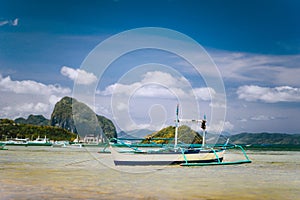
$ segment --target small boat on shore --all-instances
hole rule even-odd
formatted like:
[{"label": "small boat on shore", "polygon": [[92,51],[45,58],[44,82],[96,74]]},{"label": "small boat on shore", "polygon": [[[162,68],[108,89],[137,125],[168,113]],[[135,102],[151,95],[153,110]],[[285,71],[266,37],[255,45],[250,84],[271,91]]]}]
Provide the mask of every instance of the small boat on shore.
[{"label": "small boat on shore", "polygon": [[45,139],[44,137],[43,139],[39,137],[34,140],[29,140],[29,138],[21,139],[23,138],[16,138],[3,142],[4,143],[9,146],[9,145],[14,146],[52,146],[52,143],[48,141],[48,140],[45,135]]},{"label": "small boat on shore", "polygon": [[[251,162],[247,156],[245,152],[241,146],[233,145],[228,145],[228,140],[224,145],[210,146],[205,143],[206,127],[206,119],[205,115],[203,120],[189,120],[187,121],[201,123],[202,135],[202,144],[200,148],[187,147],[182,145],[178,144],[178,131],[179,123],[185,120],[179,120],[178,113],[179,108],[177,104],[176,118],[175,123],[175,131],[174,146],[167,145],[157,149],[146,150],[133,147],[129,144],[126,144],[120,140],[116,139],[117,143],[124,146],[126,146],[131,149],[129,150],[118,151],[114,146],[119,146],[117,145],[110,145],[110,152],[112,153],[115,165],[164,165],[179,164],[182,166],[194,166],[217,165],[223,165],[236,164],[249,163]],[[232,148],[236,148],[236,147],[240,148],[245,156],[245,160],[240,160],[232,162],[223,162],[226,149]]]},{"label": "small boat on shore", "polygon": [[2,142],[6,144],[5,145],[21,146],[27,146],[28,144],[29,138],[21,139],[23,138],[13,138],[15,139],[11,139],[7,141]]},{"label": "small boat on shore", "polygon": [[173,164],[194,163],[205,163],[222,162],[224,153],[225,153],[225,149],[214,150],[212,149],[186,149],[182,148],[172,149],[163,149],[147,151],[136,151],[120,153],[112,148],[112,153],[114,157],[114,161],[115,165],[169,165]]},{"label": "small boat on shore", "polygon": [[38,136],[38,138],[36,138],[36,139],[32,141],[28,141],[27,147],[28,146],[52,146],[52,143],[48,141],[48,138],[47,140],[46,135],[43,139]]}]

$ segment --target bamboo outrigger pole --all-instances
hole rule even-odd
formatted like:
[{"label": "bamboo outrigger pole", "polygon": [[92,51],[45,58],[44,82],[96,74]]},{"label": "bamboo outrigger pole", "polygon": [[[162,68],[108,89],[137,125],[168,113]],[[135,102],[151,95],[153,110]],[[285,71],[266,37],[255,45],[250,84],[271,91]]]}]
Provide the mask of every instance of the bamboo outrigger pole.
[{"label": "bamboo outrigger pole", "polygon": [[178,138],[178,133],[179,119],[179,115],[178,117],[179,113],[179,104],[177,104],[176,115],[175,130],[175,140],[174,149],[178,147],[177,146],[178,140],[177,142]]},{"label": "bamboo outrigger pole", "polygon": [[203,135],[202,138],[203,136],[202,141],[202,148],[206,147],[205,146],[206,134],[206,115],[204,115],[204,119],[202,120],[201,127],[203,131]]}]

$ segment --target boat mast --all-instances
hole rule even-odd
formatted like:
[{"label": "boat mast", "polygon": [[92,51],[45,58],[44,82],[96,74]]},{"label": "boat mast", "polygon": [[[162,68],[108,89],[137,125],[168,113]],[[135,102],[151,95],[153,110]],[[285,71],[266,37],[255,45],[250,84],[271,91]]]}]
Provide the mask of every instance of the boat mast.
[{"label": "boat mast", "polygon": [[202,148],[206,147],[205,146],[206,134],[206,115],[204,115],[204,119],[202,120],[201,127],[203,131],[203,133],[202,138],[203,136],[202,141]]},{"label": "boat mast", "polygon": [[[205,114],[203,120],[186,119],[180,119],[180,121],[185,122],[189,122],[196,123],[194,122],[198,123],[201,122],[201,126],[203,134],[202,135],[202,148],[204,148],[206,144],[206,116]],[[174,148],[176,148],[178,143],[178,135],[179,119],[179,104],[177,104],[176,114],[175,127],[175,137]]]},{"label": "boat mast", "polygon": [[178,133],[179,119],[179,115],[178,117],[179,113],[179,104],[177,104],[176,114],[175,129],[175,141],[174,148],[178,147],[177,146],[178,140]]}]

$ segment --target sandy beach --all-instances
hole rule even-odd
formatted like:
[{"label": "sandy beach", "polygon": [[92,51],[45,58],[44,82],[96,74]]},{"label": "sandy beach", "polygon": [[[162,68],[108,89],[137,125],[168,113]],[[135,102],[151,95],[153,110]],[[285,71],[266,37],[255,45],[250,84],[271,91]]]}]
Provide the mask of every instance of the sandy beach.
[{"label": "sandy beach", "polygon": [[[240,165],[224,166],[188,167],[168,166],[155,169],[151,166],[141,167],[108,167],[111,154],[99,154],[97,148],[83,148],[77,149],[42,147],[11,147],[5,151],[0,151],[0,182],[1,186],[0,191],[2,200],[15,199],[211,199],[297,199],[300,194],[299,190],[300,178],[300,151],[248,151],[249,156],[253,163]],[[234,152],[228,152],[227,157],[234,156]]]}]

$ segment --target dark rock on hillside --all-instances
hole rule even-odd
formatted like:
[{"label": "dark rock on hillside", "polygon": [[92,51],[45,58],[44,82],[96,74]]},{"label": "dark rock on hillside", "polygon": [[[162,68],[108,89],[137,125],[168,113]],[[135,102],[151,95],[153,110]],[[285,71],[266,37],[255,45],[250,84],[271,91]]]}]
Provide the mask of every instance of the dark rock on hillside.
[{"label": "dark rock on hillside", "polygon": [[111,139],[112,138],[117,138],[117,134],[116,129],[112,121],[109,119],[103,116],[97,115],[96,115],[100,126],[107,137]]},{"label": "dark rock on hillside", "polygon": [[55,126],[63,128],[71,132],[76,133],[77,133],[76,126],[75,128],[74,121],[72,115],[72,101],[76,101],[76,100],[69,97],[65,97],[58,102],[57,102],[51,115],[50,124],[51,126]]},{"label": "dark rock on hillside", "polygon": [[116,130],[111,120],[108,119],[103,116],[96,115],[88,106],[80,102],[73,98],[69,97],[65,97],[58,102],[57,102],[53,111],[50,122],[52,126],[56,126],[61,127],[74,133],[79,134],[82,138],[86,135],[93,135],[95,136],[104,133],[109,139],[117,136]]}]

